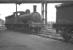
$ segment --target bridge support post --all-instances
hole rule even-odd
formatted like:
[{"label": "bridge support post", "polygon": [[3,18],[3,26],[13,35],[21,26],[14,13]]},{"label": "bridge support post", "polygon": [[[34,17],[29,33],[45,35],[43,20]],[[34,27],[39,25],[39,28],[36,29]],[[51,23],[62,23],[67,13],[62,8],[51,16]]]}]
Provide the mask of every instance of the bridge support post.
[{"label": "bridge support post", "polygon": [[45,19],[44,12],[45,14],[44,7],[45,9],[44,5],[44,2],[42,2],[41,6],[42,4],[41,8],[41,12],[44,24],[45,24],[45,22],[44,17]]},{"label": "bridge support post", "polygon": [[47,2],[45,2],[45,23],[47,26]]}]

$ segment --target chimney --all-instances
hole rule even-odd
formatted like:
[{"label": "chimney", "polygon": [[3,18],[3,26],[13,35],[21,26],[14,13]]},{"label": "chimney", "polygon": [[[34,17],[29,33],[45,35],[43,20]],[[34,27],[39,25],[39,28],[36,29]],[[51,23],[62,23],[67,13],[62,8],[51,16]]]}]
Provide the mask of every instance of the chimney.
[{"label": "chimney", "polygon": [[37,12],[36,11],[37,6],[35,4],[33,7],[33,12]]}]

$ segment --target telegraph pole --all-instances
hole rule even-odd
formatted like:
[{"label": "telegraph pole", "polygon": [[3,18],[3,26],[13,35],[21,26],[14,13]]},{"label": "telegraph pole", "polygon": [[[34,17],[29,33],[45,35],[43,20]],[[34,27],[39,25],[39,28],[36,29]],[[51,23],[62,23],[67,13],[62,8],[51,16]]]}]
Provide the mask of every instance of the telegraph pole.
[{"label": "telegraph pole", "polygon": [[17,2],[16,4],[16,18],[17,16]]},{"label": "telegraph pole", "polygon": [[16,9],[15,20],[15,25],[17,22],[17,2],[16,4]]}]

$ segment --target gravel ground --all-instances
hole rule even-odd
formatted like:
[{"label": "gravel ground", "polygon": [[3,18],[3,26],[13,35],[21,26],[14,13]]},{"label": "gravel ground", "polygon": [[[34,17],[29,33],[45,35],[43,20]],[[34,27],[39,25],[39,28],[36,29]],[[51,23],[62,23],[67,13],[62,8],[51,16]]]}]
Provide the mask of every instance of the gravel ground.
[{"label": "gravel ground", "polygon": [[59,41],[48,38],[44,38],[39,36],[26,34],[17,32],[10,32],[12,31],[8,32],[9,31],[0,33],[0,50],[73,50],[73,44],[67,43],[66,43]]}]

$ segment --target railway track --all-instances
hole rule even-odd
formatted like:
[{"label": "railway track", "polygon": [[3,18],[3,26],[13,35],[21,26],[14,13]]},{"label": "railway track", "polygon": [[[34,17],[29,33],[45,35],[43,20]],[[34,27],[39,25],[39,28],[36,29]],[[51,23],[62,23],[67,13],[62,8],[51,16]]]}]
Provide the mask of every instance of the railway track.
[{"label": "railway track", "polygon": [[69,43],[73,44],[73,39],[71,39],[71,40],[67,42],[61,37],[55,37],[51,35],[50,35],[38,34],[38,36],[46,38],[48,38],[60,41],[67,43]]},{"label": "railway track", "polygon": [[[44,38],[48,38],[60,41],[73,44],[73,39],[67,42],[65,41],[64,40],[61,36],[57,36],[49,34],[38,34],[34,33],[36,34],[31,33],[34,35],[39,36]],[[4,32],[10,32],[10,30],[4,30],[6,31],[1,31]],[[23,31],[22,33],[24,34]],[[15,31],[14,30],[14,32],[15,32]],[[25,32],[25,34],[26,34],[26,33]]]}]

